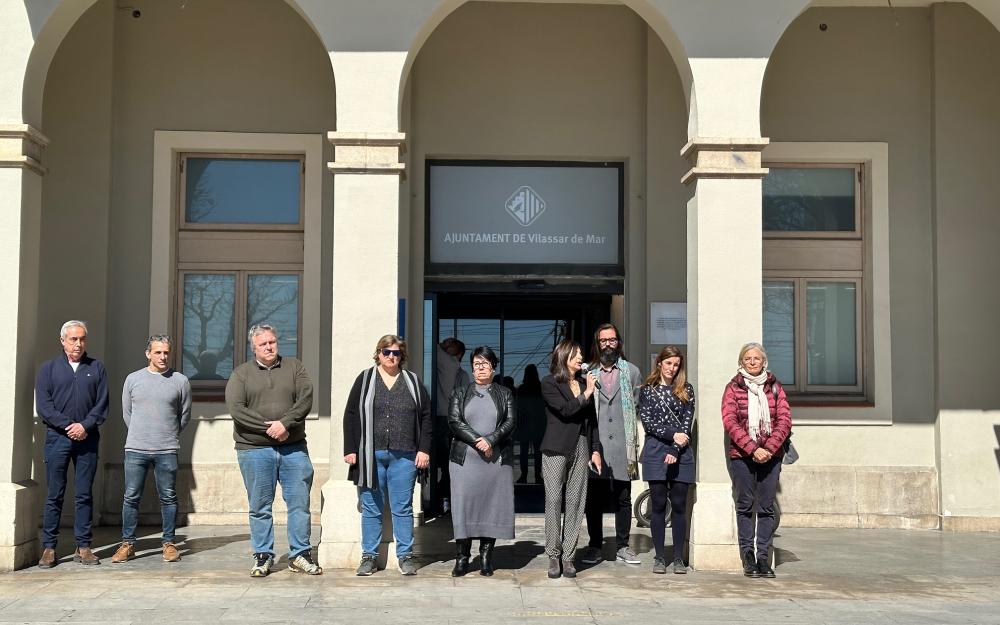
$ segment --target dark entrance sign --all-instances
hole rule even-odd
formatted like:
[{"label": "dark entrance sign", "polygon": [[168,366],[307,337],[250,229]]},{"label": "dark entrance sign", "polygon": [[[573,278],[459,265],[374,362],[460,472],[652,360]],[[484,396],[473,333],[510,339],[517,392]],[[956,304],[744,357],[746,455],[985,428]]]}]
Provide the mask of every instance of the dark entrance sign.
[{"label": "dark entrance sign", "polygon": [[427,160],[426,180],[428,216],[426,222],[426,259],[428,276],[460,275],[549,276],[565,275],[619,277],[624,274],[622,235],[624,190],[624,164],[619,162],[481,161],[461,160]]}]

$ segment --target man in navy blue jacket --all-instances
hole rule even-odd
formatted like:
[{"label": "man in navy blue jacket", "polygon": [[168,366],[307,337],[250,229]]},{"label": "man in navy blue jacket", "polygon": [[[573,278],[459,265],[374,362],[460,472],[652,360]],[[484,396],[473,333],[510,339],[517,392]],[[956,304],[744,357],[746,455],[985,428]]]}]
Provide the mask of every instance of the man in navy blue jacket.
[{"label": "man in navy blue jacket", "polygon": [[36,381],[36,408],[47,427],[44,451],[48,489],[43,518],[42,544],[43,552],[38,566],[49,569],[57,563],[56,548],[69,464],[73,462],[75,475],[75,538],[77,547],[73,560],[88,565],[101,564],[91,549],[92,531],[92,486],[98,464],[99,428],[106,418],[109,402],[106,372],[101,362],[86,354],[87,328],[83,321],[71,320],[64,323],[59,334],[64,353],[41,366]]}]

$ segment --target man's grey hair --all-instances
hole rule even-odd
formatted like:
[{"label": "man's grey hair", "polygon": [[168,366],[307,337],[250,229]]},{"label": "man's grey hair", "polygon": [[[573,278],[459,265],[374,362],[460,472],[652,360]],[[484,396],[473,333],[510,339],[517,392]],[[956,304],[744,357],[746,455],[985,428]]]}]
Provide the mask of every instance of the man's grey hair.
[{"label": "man's grey hair", "polygon": [[172,348],[173,344],[170,336],[166,334],[153,334],[148,337],[145,350],[147,352],[151,350],[151,347],[154,342],[162,342],[167,343],[168,347]]},{"label": "man's grey hair", "polygon": [[75,327],[79,327],[83,329],[86,334],[88,331],[86,322],[79,320],[70,320],[61,325],[60,335],[60,339],[64,339],[66,336],[69,329]]},{"label": "man's grey hair", "polygon": [[251,326],[248,332],[248,342],[252,344],[255,336],[268,332],[273,333],[277,339],[279,335],[277,331],[272,325],[265,323],[255,324]]}]

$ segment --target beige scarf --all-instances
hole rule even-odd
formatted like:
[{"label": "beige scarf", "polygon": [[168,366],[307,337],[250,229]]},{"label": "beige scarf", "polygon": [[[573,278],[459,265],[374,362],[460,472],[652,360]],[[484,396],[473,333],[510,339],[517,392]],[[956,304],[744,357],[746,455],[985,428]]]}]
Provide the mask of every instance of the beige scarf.
[{"label": "beige scarf", "polygon": [[760,434],[769,435],[771,430],[770,410],[767,395],[764,388],[768,373],[765,368],[758,376],[752,376],[741,366],[738,370],[748,387],[748,433],[755,442],[759,440]]}]

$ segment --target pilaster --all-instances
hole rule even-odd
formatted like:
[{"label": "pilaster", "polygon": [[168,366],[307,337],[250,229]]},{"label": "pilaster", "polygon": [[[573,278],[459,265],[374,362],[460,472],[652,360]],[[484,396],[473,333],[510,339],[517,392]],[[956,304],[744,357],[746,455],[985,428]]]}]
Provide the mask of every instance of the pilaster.
[{"label": "pilaster", "polygon": [[731,482],[725,448],[722,444],[726,439],[718,408],[725,385],[737,369],[738,350],[745,342],[761,340],[762,325],[761,294],[762,269],[761,180],[768,170],[761,167],[761,151],[768,142],[765,138],[694,138],[681,152],[693,165],[683,178],[683,182],[695,185],[695,193],[688,205],[688,257],[689,371],[697,386],[700,407],[697,448],[698,474],[690,540],[690,560],[693,567],[703,570],[738,570],[740,565]]},{"label": "pilaster", "polygon": [[41,163],[42,150],[50,141],[38,130],[26,124],[0,124],[0,217],[5,225],[0,235],[0,266],[4,267],[5,279],[0,284],[0,297],[6,304],[0,312],[0,322],[8,331],[6,337],[14,352],[11,366],[0,369],[0,449],[0,572],[28,566],[38,555],[38,511],[35,505],[38,484],[31,479],[33,383],[34,379],[35,319],[37,315],[41,198],[41,182],[46,170]]},{"label": "pilaster", "polygon": [[[332,342],[332,419],[330,453],[331,460],[330,479],[323,487],[322,538],[319,548],[320,561],[325,567],[348,568],[356,566],[360,558],[360,518],[357,489],[347,478],[347,465],[341,461],[343,449],[343,429],[340,422],[347,396],[359,371],[373,364],[374,347],[380,336],[397,332],[399,241],[399,203],[400,181],[406,166],[399,159],[405,148],[405,134],[393,132],[349,132],[329,132],[328,139],[335,148],[335,160],[327,168],[335,175],[333,220],[334,224]],[[383,542],[389,561],[394,561],[391,526],[387,523],[383,531]]]}]

